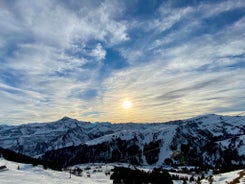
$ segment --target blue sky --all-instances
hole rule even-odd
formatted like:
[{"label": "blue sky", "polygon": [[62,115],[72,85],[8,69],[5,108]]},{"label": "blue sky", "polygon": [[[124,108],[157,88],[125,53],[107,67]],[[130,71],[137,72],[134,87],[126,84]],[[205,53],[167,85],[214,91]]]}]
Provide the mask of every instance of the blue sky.
[{"label": "blue sky", "polygon": [[[135,122],[163,122],[171,120],[182,119],[208,113],[229,114],[236,114],[244,111],[245,101],[245,1],[241,0],[218,1],[148,0],[112,0],[98,1],[83,0],[79,1],[43,0],[38,1],[24,0],[14,1],[2,0],[0,4],[0,103],[0,122],[10,124],[52,121],[67,116],[86,121]],[[126,110],[122,108],[122,103],[126,100],[131,101],[132,107]]]}]

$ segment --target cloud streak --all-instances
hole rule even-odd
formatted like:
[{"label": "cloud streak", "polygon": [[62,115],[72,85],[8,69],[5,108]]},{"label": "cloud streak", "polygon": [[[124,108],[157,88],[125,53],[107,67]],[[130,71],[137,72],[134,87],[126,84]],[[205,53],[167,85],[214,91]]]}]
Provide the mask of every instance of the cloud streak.
[{"label": "cloud streak", "polygon": [[[40,1],[40,2],[25,0],[21,1],[1,1],[0,40],[0,90],[1,109],[0,122],[7,123],[19,123],[56,120],[63,116],[68,116],[87,121],[110,121],[117,122],[134,121],[138,122],[165,121],[185,118],[205,113],[233,113],[244,111],[245,99],[244,67],[245,45],[245,18],[244,13],[245,5],[244,1],[200,2],[186,4],[172,1],[162,2],[143,9],[143,4],[139,2],[132,3],[108,0],[102,1]],[[121,106],[122,102],[127,99],[132,101],[133,107],[126,112]]]}]

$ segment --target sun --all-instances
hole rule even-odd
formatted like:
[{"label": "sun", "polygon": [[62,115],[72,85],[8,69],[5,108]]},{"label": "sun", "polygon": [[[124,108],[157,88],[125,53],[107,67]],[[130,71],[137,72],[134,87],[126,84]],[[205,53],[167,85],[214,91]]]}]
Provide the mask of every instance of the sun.
[{"label": "sun", "polygon": [[124,101],[123,104],[123,108],[126,109],[130,109],[132,105],[133,104],[129,101]]}]

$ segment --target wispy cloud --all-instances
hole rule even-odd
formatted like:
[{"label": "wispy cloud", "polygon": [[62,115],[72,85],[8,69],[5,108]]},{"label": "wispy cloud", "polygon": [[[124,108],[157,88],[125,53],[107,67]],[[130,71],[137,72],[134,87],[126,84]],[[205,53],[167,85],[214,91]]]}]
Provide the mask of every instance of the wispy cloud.
[{"label": "wispy cloud", "polygon": [[95,48],[95,49],[92,50],[91,55],[92,56],[96,58],[97,60],[101,60],[105,59],[106,54],[106,50],[104,49],[103,48],[101,44],[99,43],[98,43]]},{"label": "wispy cloud", "polygon": [[[135,5],[141,6],[140,1],[133,3],[109,0],[101,1],[24,1],[1,1],[0,22],[0,89],[1,112],[0,121],[5,122],[22,122],[55,120],[65,115],[80,119],[95,121],[164,121],[184,118],[199,114],[212,112],[217,113],[242,111],[245,103],[244,94],[245,86],[243,74],[245,69],[244,59],[245,53],[245,18],[244,14],[245,4],[242,0],[230,1],[185,3],[176,1],[164,1],[160,4],[155,4],[144,9],[139,7],[131,8]],[[130,111],[123,110],[121,104],[124,99],[131,100],[133,105]]]},{"label": "wispy cloud", "polygon": [[[108,94],[108,101],[116,101],[120,96],[133,99],[137,105],[131,115],[132,120],[137,121],[156,121],[182,118],[204,113],[215,112],[217,113],[243,111],[244,98],[243,94],[245,84],[243,79],[244,65],[244,30],[245,22],[242,13],[233,20],[222,20],[227,22],[225,27],[215,27],[215,22],[220,21],[220,16],[224,14],[228,11],[236,11],[237,8],[241,9],[245,4],[241,1],[234,3],[230,1],[216,3],[210,14],[208,10],[214,5],[201,4],[194,8],[190,7],[185,7],[174,9],[171,6],[163,4],[160,8],[160,16],[151,20],[150,28],[148,26],[149,33],[145,35],[144,39],[135,42],[132,48],[122,51],[126,58],[132,63],[134,67],[128,70],[118,73],[106,82],[108,92],[105,96],[106,98]],[[211,23],[212,27],[203,20],[213,16],[218,16],[218,20],[214,17]],[[120,117],[117,113],[114,117],[120,119]],[[140,22],[141,25],[146,25],[148,21],[145,23]],[[240,99],[237,102],[234,98]],[[141,30],[146,30],[145,26]],[[116,91],[120,91],[119,95]]]},{"label": "wispy cloud", "polygon": [[[1,83],[9,88],[2,88],[2,93],[1,97],[2,105],[10,108],[4,109],[2,119],[4,120],[11,115],[15,121],[19,118],[24,117],[30,121],[36,117],[39,119],[48,112],[58,117],[74,111],[84,106],[83,100],[91,99],[98,94],[92,87],[100,84],[96,81],[100,65],[87,69],[84,65],[105,59],[106,55],[106,51],[102,43],[110,47],[129,38],[126,32],[126,24],[116,18],[121,16],[123,7],[119,3],[107,1],[91,3],[87,2],[80,4],[80,8],[76,10],[74,5],[70,3],[71,6],[59,1],[23,1],[13,2],[1,1],[1,7],[2,7],[0,24],[2,28],[0,32],[1,53]],[[80,96],[77,94],[78,101],[70,98],[74,90],[80,91]],[[17,113],[10,113],[15,104],[20,107]],[[35,93],[39,98],[34,97],[31,93]],[[15,85],[15,91],[11,88]],[[89,51],[85,49],[90,47]]]}]

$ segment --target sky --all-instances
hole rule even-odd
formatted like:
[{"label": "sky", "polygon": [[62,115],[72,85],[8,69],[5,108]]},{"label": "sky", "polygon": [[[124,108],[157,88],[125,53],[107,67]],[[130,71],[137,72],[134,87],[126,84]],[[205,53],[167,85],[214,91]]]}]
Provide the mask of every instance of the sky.
[{"label": "sky", "polygon": [[[36,0],[0,0],[0,124],[19,124],[33,122],[44,122],[57,120],[65,116],[77,119],[82,121],[103,122],[107,121],[115,123],[124,122],[164,122],[172,120],[183,119],[203,114],[215,113],[220,114],[237,114],[245,111],[245,0],[239,0],[97,0]],[[122,104],[126,101],[131,102],[131,108],[125,109]]]}]

